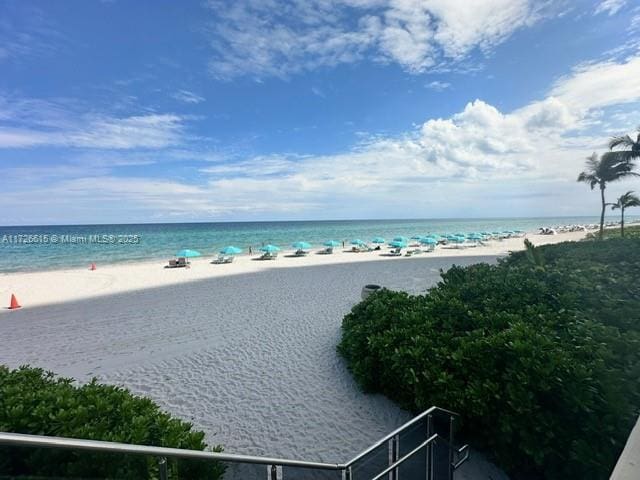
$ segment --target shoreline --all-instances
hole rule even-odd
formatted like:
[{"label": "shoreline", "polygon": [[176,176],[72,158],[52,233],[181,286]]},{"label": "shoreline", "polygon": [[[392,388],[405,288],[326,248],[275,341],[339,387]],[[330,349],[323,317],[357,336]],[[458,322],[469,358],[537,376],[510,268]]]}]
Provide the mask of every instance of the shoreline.
[{"label": "shoreline", "polygon": [[[67,269],[0,273],[0,300],[8,305],[11,294],[15,294],[23,309],[40,306],[57,304],[164,286],[178,285],[198,280],[230,276],[272,269],[341,264],[354,264],[373,261],[409,261],[422,258],[445,258],[487,256],[506,256],[509,252],[524,250],[524,239],[528,238],[535,246],[568,241],[577,241],[585,238],[588,232],[567,232],[554,235],[544,235],[529,233],[522,237],[488,241],[485,245],[463,248],[451,248],[439,246],[432,252],[426,252],[410,257],[390,257],[385,255],[386,247],[381,251],[354,253],[347,249],[336,248],[330,256],[316,254],[321,248],[312,249],[309,255],[302,257],[291,257],[293,250],[282,250],[276,260],[264,261],[254,260],[258,255],[238,255],[233,263],[217,265],[210,262],[217,256],[199,257],[191,260],[190,268],[164,268],[168,260],[151,260],[97,265],[96,271],[90,271],[88,267]],[[3,304],[0,312],[10,312]]]}]

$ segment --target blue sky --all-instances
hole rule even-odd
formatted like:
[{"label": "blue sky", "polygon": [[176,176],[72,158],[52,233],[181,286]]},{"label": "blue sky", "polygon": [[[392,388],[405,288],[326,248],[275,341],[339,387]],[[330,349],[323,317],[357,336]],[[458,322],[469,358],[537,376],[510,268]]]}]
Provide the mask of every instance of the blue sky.
[{"label": "blue sky", "polygon": [[[590,215],[597,213],[599,197],[574,181],[588,154],[604,151],[609,136],[633,132],[640,124],[640,4],[627,0],[477,0],[302,0],[174,1],[164,0],[28,1],[0,0],[0,174],[3,179],[1,225],[186,221]],[[627,180],[609,188],[610,197],[640,186]]]}]

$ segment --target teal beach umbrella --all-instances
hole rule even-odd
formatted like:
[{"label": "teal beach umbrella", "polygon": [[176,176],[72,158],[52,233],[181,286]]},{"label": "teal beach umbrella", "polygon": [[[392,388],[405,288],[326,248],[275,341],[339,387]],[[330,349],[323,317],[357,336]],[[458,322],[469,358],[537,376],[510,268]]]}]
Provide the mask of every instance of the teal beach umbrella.
[{"label": "teal beach umbrella", "polygon": [[182,249],[176,253],[176,257],[192,258],[201,256],[202,255],[198,252],[194,250],[186,249]]},{"label": "teal beach umbrella", "polygon": [[277,252],[281,250],[280,248],[274,245],[269,244],[259,249],[264,252],[271,253]]},{"label": "teal beach umbrella", "polygon": [[395,240],[390,243],[390,244],[392,247],[399,248],[405,248],[407,245],[407,243],[403,241],[395,241]]},{"label": "teal beach umbrella", "polygon": [[329,247],[336,247],[340,245],[341,245],[341,243],[334,240],[330,240],[325,242],[324,241],[323,245]]},{"label": "teal beach umbrella", "polygon": [[372,243],[378,244],[382,244],[385,243],[385,239],[381,237],[376,237],[372,239]]},{"label": "teal beach umbrella", "polygon": [[407,237],[402,236],[398,236],[393,238],[393,242],[408,242],[408,241]]},{"label": "teal beach umbrella", "polygon": [[307,242],[303,241],[299,241],[292,244],[292,247],[298,249],[307,249],[311,248],[311,245]]},{"label": "teal beach umbrella", "polygon": [[242,249],[239,248],[234,246],[228,246],[224,248],[218,252],[224,255],[233,255],[238,254],[242,252]]},{"label": "teal beach umbrella", "polygon": [[359,239],[355,239],[350,242],[353,245],[358,245],[356,246],[365,245],[365,242],[363,240]]},{"label": "teal beach umbrella", "polygon": [[434,245],[438,243],[436,239],[432,237],[424,237],[420,239],[420,243],[425,244]]}]

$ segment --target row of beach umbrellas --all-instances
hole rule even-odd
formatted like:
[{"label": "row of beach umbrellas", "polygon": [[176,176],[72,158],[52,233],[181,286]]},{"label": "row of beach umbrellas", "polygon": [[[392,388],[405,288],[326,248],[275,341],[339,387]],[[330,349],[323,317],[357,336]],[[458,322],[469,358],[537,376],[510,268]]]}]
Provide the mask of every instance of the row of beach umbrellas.
[{"label": "row of beach umbrellas", "polygon": [[[524,233],[522,230],[512,230],[514,231],[474,232],[466,234],[460,233],[441,235],[432,234],[424,236],[413,236],[411,239],[425,245],[435,245],[441,241],[460,243],[471,241],[475,242],[497,237],[500,238],[516,234],[517,235]],[[395,248],[404,248],[408,246],[410,239],[405,236],[398,236],[393,238],[389,245]],[[176,257],[192,258],[202,256],[197,250],[183,249],[176,253]],[[224,255],[234,255],[242,253],[242,249],[234,246],[227,246],[220,250],[220,253]],[[312,247],[311,243],[304,241],[299,241],[292,244],[292,247],[299,250],[304,250]],[[260,247],[260,251],[270,253],[274,253],[280,251],[280,247],[270,244]],[[333,240],[328,240],[322,244],[331,248],[340,246],[343,243]],[[379,244],[387,243],[385,239],[381,237],[374,237],[370,243]],[[362,246],[368,243],[360,239],[354,239],[350,243],[356,246]]]}]

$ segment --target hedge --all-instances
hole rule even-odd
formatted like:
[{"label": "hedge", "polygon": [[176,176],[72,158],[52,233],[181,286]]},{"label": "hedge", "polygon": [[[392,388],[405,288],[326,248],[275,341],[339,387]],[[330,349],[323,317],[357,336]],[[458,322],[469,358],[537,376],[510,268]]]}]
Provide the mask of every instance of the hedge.
[{"label": "hedge", "polygon": [[608,478],[636,417],[640,404],[640,240],[617,240],[552,245],[514,254],[495,265],[482,264],[452,268],[441,274],[441,281],[424,295],[412,296],[402,292],[381,291],[354,307],[343,321],[343,335],[338,350],[365,391],[380,392],[416,413],[435,404],[462,413],[463,434],[474,446],[486,452],[514,478],[587,479]]},{"label": "hedge", "polygon": [[[109,441],[200,450],[207,449],[203,432],[193,430],[191,424],[175,418],[164,412],[150,399],[133,395],[124,388],[96,383],[96,379],[78,387],[72,379],[56,377],[53,373],[25,366],[12,370],[0,365],[0,431]],[[60,477],[69,478],[107,478],[134,479],[158,477],[156,458],[133,455],[120,455],[68,450],[0,447],[0,473],[7,475]],[[221,479],[224,468],[216,462],[182,461],[169,461],[170,478],[209,479]]]}]

